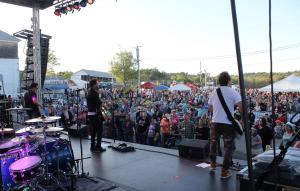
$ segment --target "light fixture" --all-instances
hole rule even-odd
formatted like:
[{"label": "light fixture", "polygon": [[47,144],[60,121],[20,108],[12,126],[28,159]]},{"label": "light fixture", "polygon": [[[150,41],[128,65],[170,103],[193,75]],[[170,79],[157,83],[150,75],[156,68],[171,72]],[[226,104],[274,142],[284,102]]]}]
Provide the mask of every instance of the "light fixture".
[{"label": "light fixture", "polygon": [[79,2],[75,2],[73,5],[73,7],[74,9],[79,10],[80,9],[80,5]]},{"label": "light fixture", "polygon": [[61,7],[60,9],[60,13],[63,14],[67,14],[67,12],[66,7]]},{"label": "light fixture", "polygon": [[87,3],[91,5],[92,4],[93,4],[95,0],[87,0]]},{"label": "light fixture", "polygon": [[61,14],[60,9],[56,9],[54,13],[56,16],[61,16]]},{"label": "light fixture", "polygon": [[81,8],[82,7],[86,7],[87,3],[87,0],[82,0],[80,3]]},{"label": "light fixture", "polygon": [[73,5],[70,4],[66,6],[66,11],[69,12],[73,11]]}]

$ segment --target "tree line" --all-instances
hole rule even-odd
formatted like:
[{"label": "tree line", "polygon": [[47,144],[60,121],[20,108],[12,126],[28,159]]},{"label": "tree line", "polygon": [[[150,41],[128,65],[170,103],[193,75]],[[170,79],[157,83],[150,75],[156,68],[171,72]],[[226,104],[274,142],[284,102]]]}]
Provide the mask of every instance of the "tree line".
[{"label": "tree line", "polygon": [[[172,73],[165,72],[160,70],[156,68],[149,68],[145,69],[140,69],[140,77],[141,81],[149,81],[154,82],[158,84],[168,84],[174,81],[179,82],[191,82],[198,85],[204,86],[206,82],[213,82],[215,85],[217,81],[217,76],[212,76],[208,73],[189,74],[184,72]],[[136,60],[130,51],[121,51],[116,54],[110,63],[110,71],[116,79],[118,83],[120,83],[126,86],[135,85],[137,84],[138,74],[138,68]],[[259,88],[270,84],[270,73],[260,72],[258,73],[244,73],[245,85],[246,88]],[[58,76],[64,79],[69,79],[74,72],[68,71],[55,72],[54,67],[60,65],[54,51],[50,51],[48,57],[47,76]],[[274,73],[273,76],[274,82],[283,79],[289,75],[294,74],[300,76],[300,71],[295,71],[291,72]],[[232,80],[233,84],[238,84],[238,75],[232,75]]]},{"label": "tree line", "polygon": [[[140,75],[141,81],[150,81],[160,83],[165,83],[167,84],[173,81],[182,82],[191,82],[198,85],[204,86],[205,82],[213,82],[215,85],[217,81],[217,76],[212,76],[208,73],[202,73],[200,76],[200,73],[194,75],[183,72],[175,73],[168,73],[164,71],[161,71],[156,68],[150,68],[146,69],[140,69]],[[124,85],[129,84],[136,83],[138,76],[136,60],[133,57],[132,53],[129,51],[123,51],[117,54],[110,63],[111,72],[116,78],[118,82],[124,84]],[[259,88],[270,84],[270,73],[260,72],[258,73],[244,73],[245,85],[246,88]],[[300,71],[294,71],[292,72],[273,73],[273,78],[274,82],[283,79],[289,75],[294,74],[300,76]],[[238,85],[239,81],[237,75],[232,75],[232,83]]]}]

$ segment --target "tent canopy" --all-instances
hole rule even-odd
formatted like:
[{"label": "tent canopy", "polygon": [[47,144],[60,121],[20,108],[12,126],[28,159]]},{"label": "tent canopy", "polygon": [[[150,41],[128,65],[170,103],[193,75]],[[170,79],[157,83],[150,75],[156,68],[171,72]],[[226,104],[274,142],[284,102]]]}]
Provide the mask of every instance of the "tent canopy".
[{"label": "tent canopy", "polygon": [[191,91],[191,88],[183,84],[178,84],[176,85],[175,85],[169,88],[170,91]]},{"label": "tent canopy", "polygon": [[188,82],[184,84],[194,90],[198,88],[197,86],[190,82]]},{"label": "tent canopy", "polygon": [[[281,80],[276,82],[273,84],[274,92],[300,92],[300,77],[297,76],[293,74]],[[270,92],[271,90],[271,85],[270,85],[263,87],[258,90],[263,91]]]},{"label": "tent canopy", "polygon": [[141,88],[146,89],[152,89],[156,86],[151,82],[146,82],[140,86]]},{"label": "tent canopy", "polygon": [[170,88],[168,86],[162,85],[157,85],[159,86],[155,86],[154,89],[154,90],[159,91],[167,90]]}]

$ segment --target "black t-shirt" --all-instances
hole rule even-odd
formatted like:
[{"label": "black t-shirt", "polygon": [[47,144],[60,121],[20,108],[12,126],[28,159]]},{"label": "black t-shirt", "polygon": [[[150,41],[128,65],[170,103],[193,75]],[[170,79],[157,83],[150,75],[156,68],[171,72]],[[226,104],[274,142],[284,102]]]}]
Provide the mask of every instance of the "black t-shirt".
[{"label": "black t-shirt", "polygon": [[150,121],[146,118],[140,117],[137,119],[137,130],[139,133],[143,133],[147,131],[147,127],[150,125]]},{"label": "black t-shirt", "polygon": [[37,104],[36,104],[33,102],[37,100],[37,95],[36,93],[32,91],[27,91],[29,92],[25,93],[24,98],[25,104],[25,108],[30,108],[32,109],[28,112],[35,113],[39,113],[39,109]]},{"label": "black t-shirt", "polygon": [[88,93],[86,98],[87,100],[88,113],[89,112],[95,112],[99,109],[101,108],[102,103],[99,97],[99,93],[95,91],[92,89],[90,89]]}]

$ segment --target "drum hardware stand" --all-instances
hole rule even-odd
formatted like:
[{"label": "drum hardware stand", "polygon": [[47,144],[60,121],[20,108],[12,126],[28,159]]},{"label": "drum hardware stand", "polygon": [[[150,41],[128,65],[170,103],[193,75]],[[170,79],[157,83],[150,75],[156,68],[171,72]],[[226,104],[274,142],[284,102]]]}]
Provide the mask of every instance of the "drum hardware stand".
[{"label": "drum hardware stand", "polygon": [[61,190],[66,191],[67,191],[62,185],[61,187],[59,180],[56,179],[53,175],[49,173],[49,162],[47,156],[49,154],[47,150],[46,141],[47,136],[46,135],[47,124],[45,123],[43,123],[43,127],[41,128],[43,128],[44,144],[44,148],[45,152],[43,153],[45,161],[46,173],[45,171],[44,179],[46,183],[46,185],[49,185],[51,178],[55,183],[55,185],[59,187]]},{"label": "drum hardware stand", "polygon": [[98,183],[98,181],[94,180],[93,177],[90,177],[88,172],[86,173],[85,174],[84,169],[83,160],[85,159],[92,158],[90,157],[83,158],[83,154],[82,141],[82,135],[79,131],[79,92],[83,89],[79,89],[77,90],[76,91],[76,106],[77,104],[76,113],[77,117],[76,119],[77,131],[79,132],[80,136],[80,153],[81,169],[81,175],[79,172],[80,171],[78,167],[78,178],[79,177],[84,178],[89,180],[95,183]]},{"label": "drum hardware stand", "polygon": [[4,190],[3,189],[3,185],[2,176],[2,161],[0,161],[0,191]]}]

